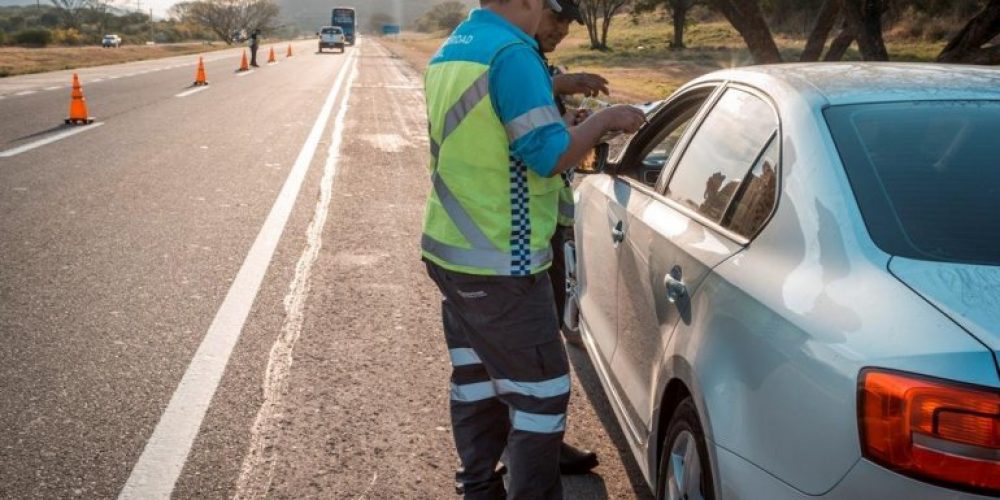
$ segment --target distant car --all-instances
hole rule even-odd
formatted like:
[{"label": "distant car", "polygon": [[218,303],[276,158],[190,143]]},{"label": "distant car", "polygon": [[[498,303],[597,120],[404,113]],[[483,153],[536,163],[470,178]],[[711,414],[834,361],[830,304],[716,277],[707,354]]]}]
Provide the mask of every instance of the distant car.
[{"label": "distant car", "polygon": [[118,48],[122,45],[122,40],[120,36],[113,34],[108,34],[103,37],[102,42],[102,47],[107,48],[113,47],[114,48]]},{"label": "distant car", "polygon": [[[575,259],[567,261],[567,280],[584,342],[638,465],[658,499],[949,499],[1000,498],[1000,131],[1000,70],[968,66],[854,63],[746,67],[711,73],[687,84],[648,114],[648,124],[635,135],[598,149],[586,167],[576,194]],[[578,321],[567,313],[567,328]]]},{"label": "distant car", "polygon": [[326,26],[321,28],[320,32],[318,34],[320,38],[319,43],[319,52],[321,52],[325,49],[339,49],[340,53],[344,52],[346,42],[344,32],[340,27],[330,26]]}]

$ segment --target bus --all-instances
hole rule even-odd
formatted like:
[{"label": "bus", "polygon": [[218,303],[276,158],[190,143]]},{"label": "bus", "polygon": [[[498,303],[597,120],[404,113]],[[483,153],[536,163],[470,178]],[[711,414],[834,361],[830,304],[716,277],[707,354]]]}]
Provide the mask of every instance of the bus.
[{"label": "bus", "polygon": [[332,10],[332,18],[331,25],[342,28],[346,41],[350,45],[354,45],[356,36],[356,14],[354,8],[346,7],[337,7]]}]

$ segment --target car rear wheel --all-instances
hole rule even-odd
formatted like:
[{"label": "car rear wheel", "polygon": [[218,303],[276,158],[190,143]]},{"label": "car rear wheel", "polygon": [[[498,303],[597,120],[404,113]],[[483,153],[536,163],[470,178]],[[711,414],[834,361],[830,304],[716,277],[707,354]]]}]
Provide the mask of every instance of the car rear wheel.
[{"label": "car rear wheel", "polygon": [[663,444],[659,465],[657,485],[657,500],[715,500],[711,468],[709,463],[705,438],[694,404],[690,397],[683,400],[677,408],[669,424]]}]

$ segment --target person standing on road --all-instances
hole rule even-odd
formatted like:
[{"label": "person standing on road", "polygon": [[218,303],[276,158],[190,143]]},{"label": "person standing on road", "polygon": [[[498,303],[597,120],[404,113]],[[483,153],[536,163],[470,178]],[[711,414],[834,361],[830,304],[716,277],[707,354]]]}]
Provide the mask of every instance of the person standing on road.
[{"label": "person standing on road", "polygon": [[[609,94],[608,81],[599,75],[588,73],[565,73],[558,67],[549,63],[546,54],[552,53],[568,34],[570,25],[574,21],[585,25],[577,0],[559,0],[560,12],[546,9],[536,35],[540,53],[552,77],[552,82],[556,103],[561,115],[568,117],[570,126],[575,125],[575,120],[584,116],[577,109],[570,115],[564,97],[579,94],[592,98],[600,93]],[[549,272],[553,285],[557,311],[561,324],[566,305],[566,276],[564,246],[567,241],[573,240],[574,206],[572,183],[572,169],[561,174],[565,185],[559,192],[557,227],[552,240],[553,262]],[[584,473],[598,465],[596,455],[586,451],[565,447],[561,456],[561,467],[565,473]],[[563,335],[570,344],[583,346],[579,333],[562,328]]]},{"label": "person standing on road", "polygon": [[260,30],[256,29],[250,34],[249,44],[251,56],[250,66],[259,67],[256,61],[257,53],[259,46],[259,36]]},{"label": "person standing on road", "polygon": [[[575,109],[570,115],[564,99],[566,95],[581,94],[592,96],[602,92],[608,94],[607,81],[598,75],[583,73],[567,74],[548,62],[545,54],[553,52],[568,34],[570,24],[574,21],[585,24],[576,0],[559,0],[560,12],[547,8],[544,13],[535,37],[541,57],[551,75],[555,101],[560,114],[566,118],[567,126],[577,125],[577,118],[582,116]],[[557,314],[561,326],[566,302],[566,284],[564,246],[565,242],[573,239],[574,205],[571,169],[561,173],[563,185],[559,192],[557,223],[551,242],[553,257],[549,273],[552,284]],[[560,449],[559,462],[561,474],[585,474],[599,465],[598,456],[592,451],[578,448],[564,442]],[[560,328],[567,341],[575,345],[583,345],[579,333]]]},{"label": "person standing on road", "polygon": [[[570,385],[568,360],[562,344],[548,269],[552,258],[550,243],[555,230],[559,190],[565,185],[559,174],[580,161],[606,132],[618,130],[634,133],[645,119],[638,109],[623,105],[601,110],[576,127],[568,128],[556,108],[551,81],[534,39],[546,2],[556,12],[561,8],[556,0],[481,0],[483,8],[472,11],[431,60],[425,78],[433,188],[427,202],[421,246],[428,273],[443,295],[442,316],[445,338],[452,364],[450,407],[454,439],[462,466],[456,477],[467,499],[562,499],[558,457],[564,431]],[[509,454],[509,495],[496,468],[505,447]]]}]

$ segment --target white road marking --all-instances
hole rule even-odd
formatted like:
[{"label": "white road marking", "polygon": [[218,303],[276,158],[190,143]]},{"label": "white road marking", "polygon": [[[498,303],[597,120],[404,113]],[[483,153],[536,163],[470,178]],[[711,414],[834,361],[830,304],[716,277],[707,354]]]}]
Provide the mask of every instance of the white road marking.
[{"label": "white road marking", "polygon": [[255,72],[255,70],[249,70],[247,71],[237,72],[236,76],[240,77],[245,76],[249,74],[251,74]]},{"label": "white road marking", "polygon": [[208,89],[208,86],[199,86],[183,92],[176,95],[175,97],[182,98]]},{"label": "white road marking", "polygon": [[103,122],[97,122],[87,125],[81,125],[49,136],[34,142],[30,143],[4,151],[0,152],[0,158],[11,157],[66,138],[101,126],[105,123]]},{"label": "white road marking", "polygon": [[18,96],[24,96],[33,94],[39,91],[35,90],[26,90],[24,91],[18,92],[13,95]]},{"label": "white road marking", "polygon": [[240,335],[285,227],[331,114],[350,66],[348,59],[342,68],[322,107],[319,115],[258,235],[200,345],[130,475],[119,496],[119,500],[138,499],[169,499],[221,379],[233,349]]},{"label": "white road marking", "polygon": [[50,86],[43,89],[43,90],[48,91],[57,90],[63,88],[63,86],[58,85],[56,86]]},{"label": "white road marking", "polygon": [[322,237],[332,197],[332,189],[341,155],[341,147],[352,84],[357,75],[357,57],[347,63],[349,75],[339,109],[332,128],[331,140],[320,186],[320,197],[315,206],[314,213],[306,232],[307,244],[296,265],[296,272],[288,293],[284,300],[286,316],[282,326],[281,333],[270,351],[263,384],[264,400],[254,422],[248,452],[244,460],[233,498],[238,500],[247,499],[266,498],[273,476],[274,449],[265,445],[274,441],[273,431],[274,427],[273,416],[279,407],[293,359],[293,351],[301,332],[305,307],[311,284],[311,273],[322,246]]}]

